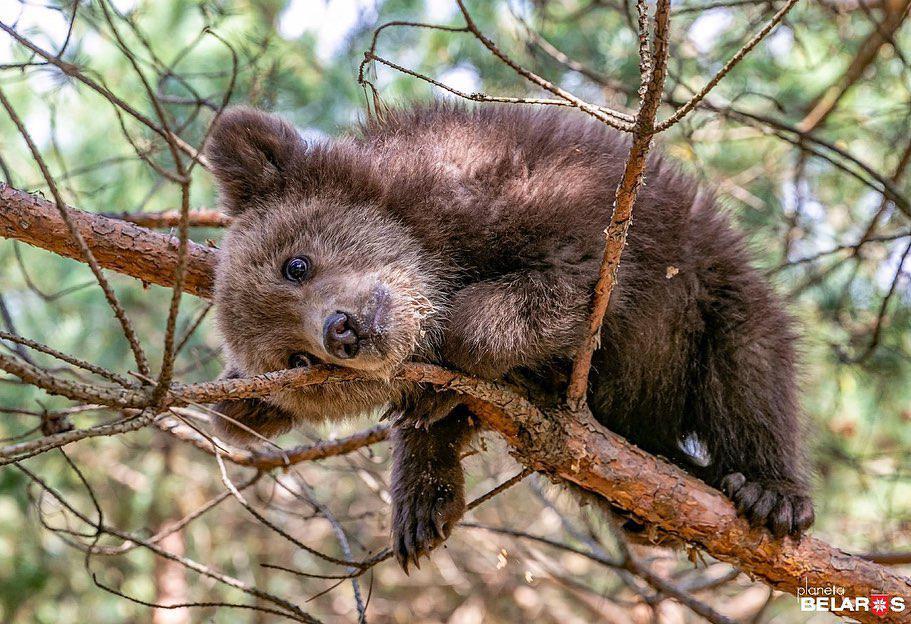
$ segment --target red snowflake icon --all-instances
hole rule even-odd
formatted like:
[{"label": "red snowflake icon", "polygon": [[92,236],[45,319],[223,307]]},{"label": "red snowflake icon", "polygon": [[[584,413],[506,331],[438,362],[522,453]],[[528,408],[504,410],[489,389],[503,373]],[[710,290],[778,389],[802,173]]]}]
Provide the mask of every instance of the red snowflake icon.
[{"label": "red snowflake icon", "polygon": [[884,594],[871,594],[870,599],[870,609],[873,614],[880,617],[884,617],[889,610],[888,606],[890,602],[891,596]]}]

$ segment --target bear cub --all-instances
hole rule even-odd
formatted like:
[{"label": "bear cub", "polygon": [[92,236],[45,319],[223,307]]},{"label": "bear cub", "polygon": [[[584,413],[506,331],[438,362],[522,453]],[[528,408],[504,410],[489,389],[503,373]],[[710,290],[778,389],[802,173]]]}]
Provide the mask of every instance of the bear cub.
[{"label": "bear cub", "polygon": [[[324,363],[361,370],[364,380],[280,392],[268,398],[225,401],[216,408],[229,417],[221,427],[236,438],[277,435],[299,422],[342,418],[390,407],[393,411],[393,549],[404,569],[445,540],[465,509],[460,456],[471,437],[471,421],[458,396],[394,379],[395,369],[408,360],[430,362],[496,381],[514,373],[548,382],[564,379],[585,329],[615,191],[628,152],[628,137],[572,111],[515,107],[465,108],[448,103],[382,113],[345,138],[305,142],[293,126],[278,117],[243,107],[226,110],[214,127],[206,154],[219,187],[221,207],[234,218],[222,245],[216,281],[216,311],[228,363],[225,375],[235,377]],[[766,526],[775,536],[798,535],[813,523],[796,382],[793,323],[763,277],[752,267],[744,244],[709,194],[658,155],[651,155],[593,365],[587,400],[597,420],[647,451],[665,456],[726,493],[753,524]]]}]

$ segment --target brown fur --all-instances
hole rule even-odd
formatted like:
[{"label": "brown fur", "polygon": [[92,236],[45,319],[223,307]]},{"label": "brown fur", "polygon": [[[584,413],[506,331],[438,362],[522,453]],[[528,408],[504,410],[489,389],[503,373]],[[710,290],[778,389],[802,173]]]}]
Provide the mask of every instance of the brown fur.
[{"label": "brown fur", "polygon": [[[584,328],[603,247],[603,233],[628,148],[627,138],[583,117],[566,112],[511,107],[468,109],[439,104],[392,112],[366,124],[352,137],[306,145],[291,126],[275,117],[241,107],[227,112],[215,129],[208,152],[226,210],[236,218],[224,242],[216,287],[217,312],[232,370],[251,375],[287,367],[289,354],[304,351],[320,361],[358,368],[372,378],[368,381],[282,393],[262,402],[222,405],[235,418],[271,436],[298,421],[342,417],[393,404],[401,414],[396,443],[393,493],[395,546],[404,565],[435,547],[462,513],[461,469],[457,460],[468,426],[456,397],[388,380],[398,364],[409,359],[431,361],[493,379],[519,370],[542,379],[565,375]],[[792,322],[764,279],[752,268],[742,240],[708,194],[659,156],[652,156],[637,203],[626,250],[593,365],[589,402],[598,420],[647,450],[670,458],[730,494],[742,512],[778,535],[802,532],[812,521],[795,383]],[[324,347],[319,325],[333,312],[345,312],[354,326],[363,328],[356,358],[336,359]],[[308,254],[316,268],[300,285],[282,278],[282,263],[297,254]],[[451,495],[442,498],[428,483],[439,485]]]}]

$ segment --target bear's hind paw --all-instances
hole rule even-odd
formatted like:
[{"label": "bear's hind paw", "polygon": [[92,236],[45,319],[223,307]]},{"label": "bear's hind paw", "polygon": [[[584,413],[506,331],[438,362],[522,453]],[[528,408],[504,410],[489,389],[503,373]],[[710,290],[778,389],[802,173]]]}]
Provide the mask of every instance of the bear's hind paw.
[{"label": "bear's hind paw", "polygon": [[749,520],[752,527],[765,526],[777,539],[789,534],[798,537],[813,524],[815,517],[812,500],[807,496],[795,491],[795,485],[772,481],[750,481],[740,472],[729,474],[721,480],[721,489],[734,503],[739,513]]}]

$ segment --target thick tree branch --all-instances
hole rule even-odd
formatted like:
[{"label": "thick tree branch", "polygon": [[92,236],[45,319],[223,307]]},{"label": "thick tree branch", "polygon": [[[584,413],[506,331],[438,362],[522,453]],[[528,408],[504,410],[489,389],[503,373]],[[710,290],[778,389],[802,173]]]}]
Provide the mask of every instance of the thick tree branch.
[{"label": "thick tree branch", "polygon": [[[542,410],[522,394],[506,386],[464,376],[429,365],[411,364],[400,370],[400,377],[446,387],[465,395],[472,410],[490,427],[506,439],[517,458],[529,467],[573,483],[600,496],[640,520],[706,550],[714,557],[734,564],[747,573],[764,579],[775,588],[794,593],[800,585],[840,585],[849,596],[882,592],[911,597],[911,581],[874,562],[847,554],[815,538],[774,540],[764,529],[751,529],[723,495],[674,466],[639,449],[599,425],[585,409],[575,412]],[[103,266],[163,285],[171,283],[176,256],[174,240],[147,230],[71,209],[75,221],[85,228]],[[229,392],[234,396],[263,396],[275,390],[315,383],[344,383],[358,377],[355,372],[321,368],[316,371],[285,371],[248,379],[171,386],[167,399],[176,405],[187,401],[204,402]],[[47,202],[7,187],[0,189],[0,223],[3,236],[16,238],[68,256],[74,255],[62,230],[42,227],[42,219],[54,220]],[[191,248],[185,289],[204,296],[212,292],[211,277],[217,251],[197,246]],[[150,389],[110,389],[108,398],[140,404],[149,398]],[[891,613],[882,618],[856,612],[857,619],[867,622],[900,622],[902,614]],[[18,364],[21,373],[36,374],[24,364]],[[380,430],[371,430],[366,437],[384,435]],[[104,241],[109,232],[114,242]],[[147,255],[157,259],[147,263]]]},{"label": "thick tree branch", "polygon": [[[751,529],[722,494],[670,464],[646,453],[601,426],[588,414],[544,414],[538,411],[520,419],[500,409],[491,409],[489,404],[473,400],[471,407],[487,424],[505,437],[520,460],[539,470],[572,482],[609,500],[635,517],[703,548],[716,558],[736,565],[746,573],[763,578],[774,588],[794,594],[806,581],[811,587],[834,585],[844,587],[846,596],[865,596],[880,592],[903,596],[911,596],[911,580],[875,563],[843,552],[815,538],[774,540],[766,531]],[[860,612],[851,615],[861,621],[905,621],[906,613],[891,613],[882,618]]]},{"label": "thick tree branch", "polygon": [[[168,286],[173,283],[173,275],[178,265],[177,258],[178,239],[133,225],[127,222],[69,208],[69,213],[73,222],[102,267],[134,277],[145,282]],[[69,258],[82,261],[80,250],[72,239],[54,203],[43,198],[11,187],[0,181],[0,236],[17,239]],[[188,259],[184,291],[202,297],[210,297],[216,256],[216,250],[191,242],[187,251]]]}]

